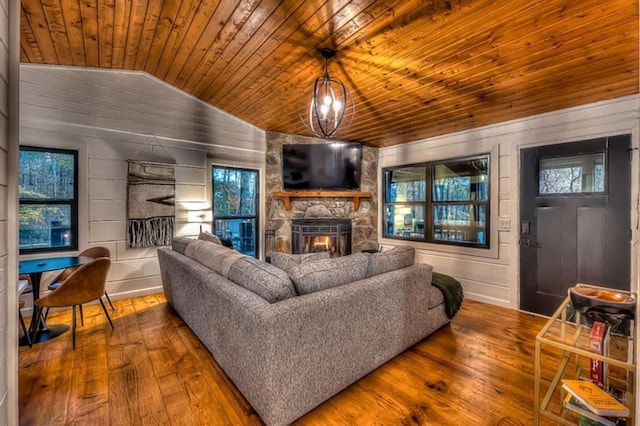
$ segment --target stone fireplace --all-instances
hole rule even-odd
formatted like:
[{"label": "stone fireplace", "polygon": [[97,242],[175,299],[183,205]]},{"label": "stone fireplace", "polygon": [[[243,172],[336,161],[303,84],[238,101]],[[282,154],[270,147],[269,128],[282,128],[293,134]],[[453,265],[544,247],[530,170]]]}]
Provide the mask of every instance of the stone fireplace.
[{"label": "stone fireplace", "polygon": [[327,219],[301,219],[303,220],[292,220],[292,253],[297,254],[314,253],[328,251],[332,257],[337,257],[347,255],[351,253],[351,220]]},{"label": "stone fireplace", "polygon": [[[340,254],[359,252],[367,245],[378,245],[377,227],[378,196],[377,183],[378,152],[376,148],[363,146],[362,157],[360,190],[371,194],[371,198],[362,198],[358,209],[354,209],[354,199],[349,197],[291,198],[290,211],[286,209],[282,198],[272,195],[283,190],[282,169],[282,144],[294,144],[331,143],[324,139],[271,132],[266,132],[266,165],[265,169],[266,183],[266,222],[265,230],[273,240],[271,247],[265,247],[267,259],[272,251],[292,253],[295,245],[293,231],[294,221],[307,220],[339,220],[350,225],[350,242],[348,236],[344,236],[345,246],[350,249]],[[318,241],[318,249],[325,243]]]}]

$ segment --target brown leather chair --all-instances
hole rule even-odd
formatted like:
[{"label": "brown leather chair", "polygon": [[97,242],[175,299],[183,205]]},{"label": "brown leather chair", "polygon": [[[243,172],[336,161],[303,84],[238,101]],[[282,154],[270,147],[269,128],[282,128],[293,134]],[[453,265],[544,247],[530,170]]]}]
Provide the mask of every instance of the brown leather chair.
[{"label": "brown leather chair", "polygon": [[[110,258],[110,251],[107,247],[96,246],[85,250],[77,256],[96,258],[105,257]],[[74,272],[79,266],[76,267],[66,268],[48,284],[47,288],[52,291],[56,290],[64,280]],[[112,310],[115,310],[108,294],[105,289],[104,294]],[[84,325],[83,310],[82,305],[79,305],[81,324]],[[45,323],[48,316],[48,309],[44,316]]]},{"label": "brown leather chair", "polygon": [[54,291],[36,300],[36,305],[46,308],[72,306],[72,345],[75,350],[76,312],[76,306],[84,304],[95,300],[99,301],[112,329],[114,328],[110,317],[102,300],[104,294],[107,276],[111,263],[108,257],[102,257],[80,266],[61,282],[60,286]]},{"label": "brown leather chair", "polygon": [[[32,342],[23,317],[21,311],[25,307],[25,302],[19,299],[18,310],[19,321],[24,334],[24,338],[26,341],[29,347],[32,347]],[[17,292],[19,296],[26,292],[27,287],[31,286],[30,281],[26,279],[19,279]]]}]

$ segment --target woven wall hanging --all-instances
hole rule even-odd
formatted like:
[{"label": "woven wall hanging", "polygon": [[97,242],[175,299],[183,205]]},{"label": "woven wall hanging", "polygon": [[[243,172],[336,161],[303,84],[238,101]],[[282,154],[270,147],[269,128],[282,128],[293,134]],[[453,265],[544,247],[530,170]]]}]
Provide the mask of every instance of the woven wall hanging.
[{"label": "woven wall hanging", "polygon": [[175,166],[171,164],[144,161],[128,160],[128,206],[127,231],[128,245],[132,248],[138,248],[170,245],[175,232]]}]

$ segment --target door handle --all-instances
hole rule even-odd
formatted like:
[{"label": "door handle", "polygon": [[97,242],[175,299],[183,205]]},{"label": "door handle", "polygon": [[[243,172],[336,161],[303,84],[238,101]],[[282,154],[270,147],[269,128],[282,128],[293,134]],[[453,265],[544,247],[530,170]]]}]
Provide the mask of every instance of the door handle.
[{"label": "door handle", "polygon": [[537,248],[541,248],[541,246],[538,242],[529,240],[527,239],[520,239],[519,242],[519,244],[523,247]]}]

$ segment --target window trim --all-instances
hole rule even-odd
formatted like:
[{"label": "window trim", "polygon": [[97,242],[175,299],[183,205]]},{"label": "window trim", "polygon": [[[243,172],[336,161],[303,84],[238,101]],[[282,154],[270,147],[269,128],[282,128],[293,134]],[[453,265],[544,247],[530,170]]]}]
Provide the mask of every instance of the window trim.
[{"label": "window trim", "polygon": [[[20,145],[19,152],[24,151],[45,152],[65,154],[73,156],[74,164],[74,181],[73,200],[20,198],[18,193],[18,209],[23,205],[69,205],[71,210],[70,226],[71,232],[70,245],[65,247],[58,246],[54,247],[36,248],[19,248],[19,255],[24,255],[57,252],[70,252],[77,251],[79,246],[79,188],[80,184],[79,179],[79,150],[55,148],[40,146]],[[20,227],[20,222],[18,216],[18,230]]]},{"label": "window trim", "polygon": [[[382,190],[382,232],[382,238],[398,241],[405,241],[430,244],[440,247],[455,247],[480,251],[484,253],[492,253],[493,239],[491,223],[493,201],[492,197],[493,181],[492,152],[490,151],[465,156],[446,158],[419,163],[405,164],[381,168]],[[441,202],[433,202],[433,185],[435,166],[446,163],[472,160],[481,158],[487,158],[487,189],[488,197],[487,201],[472,200]],[[435,240],[433,229],[433,207],[437,204],[472,204],[485,206],[485,232],[486,244],[463,242],[458,242],[450,240]],[[418,201],[387,202],[387,172],[410,167],[425,167],[425,201]],[[408,237],[387,235],[387,205],[421,206],[425,208],[424,227],[424,234],[422,238],[416,237]]]},{"label": "window trim", "polygon": [[[262,218],[261,202],[262,194],[262,170],[258,168],[244,167],[233,165],[226,165],[215,163],[209,164],[208,179],[211,186],[208,195],[211,199],[211,206],[212,220],[210,224],[212,233],[215,234],[215,220],[222,220],[245,219],[253,219],[255,223],[255,240],[254,244],[255,258],[260,260],[262,251],[261,248],[262,238],[260,238],[260,234]],[[235,216],[222,215],[218,216],[215,215],[215,200],[214,193],[215,189],[214,178],[214,168],[222,168],[244,172],[255,172],[257,176],[256,187],[256,200],[254,208],[256,214],[252,216],[247,215]]]}]

